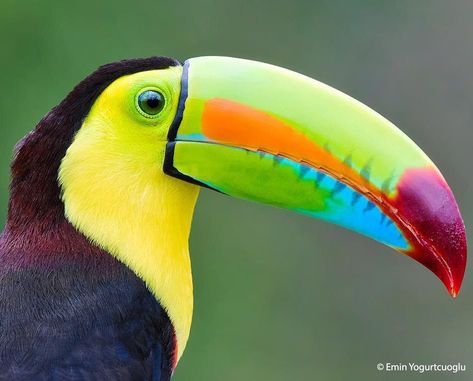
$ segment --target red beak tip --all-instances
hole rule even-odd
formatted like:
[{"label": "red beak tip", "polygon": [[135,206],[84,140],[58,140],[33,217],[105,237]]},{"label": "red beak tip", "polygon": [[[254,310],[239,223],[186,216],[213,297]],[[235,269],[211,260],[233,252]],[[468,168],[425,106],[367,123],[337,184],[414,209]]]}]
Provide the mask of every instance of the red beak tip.
[{"label": "red beak tip", "polygon": [[452,298],[456,298],[459,294],[462,284],[464,273],[464,268],[463,271],[457,271],[457,273],[452,274],[448,274],[449,276],[445,278],[439,277],[444,284],[447,290],[451,296]]},{"label": "red beak tip", "polygon": [[457,287],[451,284],[449,285],[447,285],[447,290],[449,293],[451,297],[455,299],[458,295],[460,289],[460,285]]},{"label": "red beak tip", "polygon": [[453,194],[445,181],[436,168],[415,168],[405,171],[397,187],[397,195],[393,202],[397,210],[409,223],[411,228],[406,233],[412,246],[407,254],[432,271],[442,282],[451,296],[456,299],[460,289],[466,267],[467,249],[465,227],[457,204]]}]

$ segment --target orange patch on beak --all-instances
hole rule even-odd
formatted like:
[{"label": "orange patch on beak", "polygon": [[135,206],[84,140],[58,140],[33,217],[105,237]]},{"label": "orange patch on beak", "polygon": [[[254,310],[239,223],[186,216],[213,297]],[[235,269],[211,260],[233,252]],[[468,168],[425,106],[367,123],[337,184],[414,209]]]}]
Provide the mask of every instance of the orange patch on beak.
[{"label": "orange patch on beak", "polygon": [[381,192],[359,173],[325,149],[317,145],[305,136],[286,123],[264,112],[239,103],[223,99],[210,99],[205,105],[202,117],[202,132],[208,138],[216,142],[255,151],[261,151],[285,157],[294,161],[306,164],[329,174],[364,194],[371,193],[371,197],[376,199],[378,204],[382,202]]}]

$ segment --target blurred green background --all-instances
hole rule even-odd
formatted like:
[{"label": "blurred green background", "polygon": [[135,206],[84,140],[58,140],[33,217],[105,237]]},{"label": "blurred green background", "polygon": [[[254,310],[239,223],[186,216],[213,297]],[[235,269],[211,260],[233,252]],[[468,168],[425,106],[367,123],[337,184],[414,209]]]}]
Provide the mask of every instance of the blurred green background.
[{"label": "blurred green background", "polygon": [[[473,143],[473,4],[472,0],[297,1],[267,0],[247,2],[239,0],[167,1],[115,1],[0,0],[0,82],[4,90],[0,102],[0,218],[3,224],[8,197],[9,169],[13,145],[80,80],[101,64],[124,58],[167,55],[181,59],[202,55],[228,55],[265,61],[305,73],[352,95],[395,122],[434,159],[446,176],[460,203],[470,236],[473,217],[472,147]],[[400,380],[473,380],[473,280],[468,270],[461,296],[453,301],[432,274],[411,260],[354,233],[281,210],[237,200],[204,190],[198,203],[191,240],[191,247],[195,284],[195,317],[189,346],[177,370],[175,380]],[[383,373],[376,370],[377,362],[410,362],[425,363],[464,363],[468,371],[460,374]]]}]

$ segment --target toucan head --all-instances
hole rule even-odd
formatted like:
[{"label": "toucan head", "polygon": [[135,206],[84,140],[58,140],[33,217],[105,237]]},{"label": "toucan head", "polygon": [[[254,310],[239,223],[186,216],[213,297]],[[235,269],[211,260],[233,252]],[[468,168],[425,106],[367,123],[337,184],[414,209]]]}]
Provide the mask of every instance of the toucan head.
[{"label": "toucan head", "polygon": [[[145,280],[169,313],[176,329],[180,356],[187,340],[192,310],[192,290],[187,244],[194,204],[201,186],[232,196],[276,206],[341,225],[380,242],[418,261],[437,275],[452,296],[457,296],[464,275],[467,251],[464,225],[453,194],[439,170],[421,149],[392,123],[368,107],[347,95],[311,78],[276,66],[248,60],[223,57],[200,57],[187,60],[183,65],[171,60],[159,67],[126,63],[131,69],[109,78],[105,86],[92,97],[92,102],[62,157],[58,175],[66,216],[76,228],[128,265]],[[109,74],[113,69],[100,69]]]}]

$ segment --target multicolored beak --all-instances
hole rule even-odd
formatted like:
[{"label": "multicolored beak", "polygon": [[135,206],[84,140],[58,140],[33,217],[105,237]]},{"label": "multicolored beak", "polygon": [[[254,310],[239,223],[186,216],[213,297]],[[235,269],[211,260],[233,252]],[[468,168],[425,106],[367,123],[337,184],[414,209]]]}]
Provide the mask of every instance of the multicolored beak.
[{"label": "multicolored beak", "polygon": [[464,225],[454,196],[438,169],[416,144],[390,122],[360,102],[322,83],[297,73],[271,65],[240,59],[221,57],[200,57],[185,61],[178,112],[169,133],[164,169],[167,174],[234,196],[277,206],[332,222],[370,237],[406,254],[424,265],[438,276],[452,296],[457,296],[465,271],[467,246]]}]

